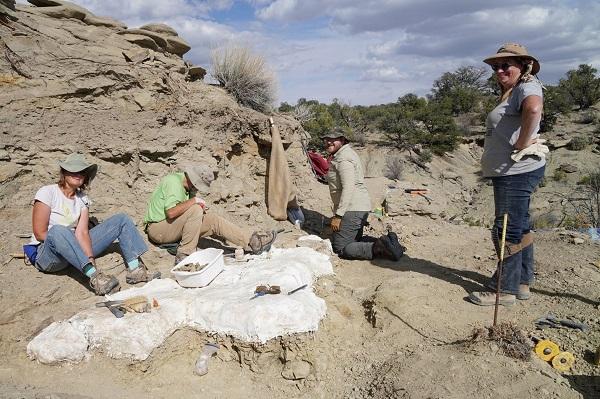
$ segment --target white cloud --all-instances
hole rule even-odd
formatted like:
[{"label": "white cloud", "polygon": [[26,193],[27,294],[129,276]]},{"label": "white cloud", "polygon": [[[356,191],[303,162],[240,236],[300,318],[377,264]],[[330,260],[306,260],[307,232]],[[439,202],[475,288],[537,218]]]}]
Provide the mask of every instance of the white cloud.
[{"label": "white cloud", "polygon": [[401,73],[396,67],[392,66],[383,66],[381,67],[375,67],[369,68],[365,70],[361,77],[362,80],[372,80],[382,82],[394,82],[403,81],[408,78],[408,75]]},{"label": "white cloud", "polygon": [[[323,10],[323,3],[312,0],[276,0],[263,8],[259,8],[256,13],[257,17],[263,20],[288,21],[299,21],[308,19],[319,16],[319,12]],[[261,3],[266,4],[266,2]]]},{"label": "white cloud", "polygon": [[88,9],[99,16],[109,16],[126,21],[131,19],[156,20],[164,21],[174,17],[182,16],[195,17],[206,17],[210,11],[228,9],[232,4],[233,0],[212,0],[204,1],[182,0],[74,0],[74,2]]}]

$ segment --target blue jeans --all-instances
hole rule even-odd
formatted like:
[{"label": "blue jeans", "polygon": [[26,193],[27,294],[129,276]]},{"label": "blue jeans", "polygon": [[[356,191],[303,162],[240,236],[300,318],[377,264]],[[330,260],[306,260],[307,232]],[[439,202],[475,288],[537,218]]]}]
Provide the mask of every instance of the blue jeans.
[{"label": "blue jeans", "polygon": [[[35,266],[42,272],[54,272],[67,268],[69,264],[81,271],[90,262],[78,242],[73,231],[65,226],[55,225],[49,229],[45,241],[39,245]],[[123,256],[126,262],[136,259],[148,249],[146,244],[131,219],[122,212],[113,216],[90,230],[90,234],[93,256],[99,255],[104,251],[117,239]]]},{"label": "blue jeans", "polygon": [[332,243],[333,251],[341,257],[345,259],[356,259],[369,260],[373,259],[372,247],[374,242],[363,242],[363,229],[367,222],[369,211],[347,211],[342,218],[341,223],[340,230],[332,234]]},{"label": "blue jeans", "polygon": [[[531,196],[544,175],[545,166],[536,170],[522,174],[494,177],[492,179],[494,192],[495,212],[495,219],[492,234],[496,247],[500,248],[499,242],[502,236],[503,215],[508,212],[508,218],[506,232],[506,244],[520,244],[524,235],[529,233],[531,228],[529,209]],[[534,280],[534,269],[533,244],[526,246],[508,257],[505,250],[501,282],[501,292],[511,294],[518,294],[520,284],[531,284]],[[487,286],[495,291],[497,284],[497,270]]]}]

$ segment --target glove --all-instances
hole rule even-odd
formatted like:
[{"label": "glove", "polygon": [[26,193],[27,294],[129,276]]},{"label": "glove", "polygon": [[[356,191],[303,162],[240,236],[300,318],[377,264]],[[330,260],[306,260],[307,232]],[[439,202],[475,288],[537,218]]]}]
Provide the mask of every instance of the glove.
[{"label": "glove", "polygon": [[549,148],[543,143],[547,140],[543,139],[537,139],[537,141],[529,146],[521,150],[514,150],[511,155],[511,159],[516,162],[519,162],[524,156],[528,155],[532,155],[540,158],[541,159],[545,159],[546,154],[549,153]]},{"label": "glove", "polygon": [[332,218],[330,223],[331,227],[334,232],[338,232],[340,229],[342,217],[336,215]]}]

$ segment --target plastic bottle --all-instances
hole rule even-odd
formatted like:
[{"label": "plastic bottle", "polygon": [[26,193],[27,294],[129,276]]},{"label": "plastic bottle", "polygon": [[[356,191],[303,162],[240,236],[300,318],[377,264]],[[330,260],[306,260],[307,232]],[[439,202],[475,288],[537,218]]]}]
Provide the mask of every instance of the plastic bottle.
[{"label": "plastic bottle", "polygon": [[208,364],[209,360],[219,349],[220,345],[216,343],[208,343],[204,345],[204,346],[196,362],[195,367],[194,374],[202,376],[208,373]]}]

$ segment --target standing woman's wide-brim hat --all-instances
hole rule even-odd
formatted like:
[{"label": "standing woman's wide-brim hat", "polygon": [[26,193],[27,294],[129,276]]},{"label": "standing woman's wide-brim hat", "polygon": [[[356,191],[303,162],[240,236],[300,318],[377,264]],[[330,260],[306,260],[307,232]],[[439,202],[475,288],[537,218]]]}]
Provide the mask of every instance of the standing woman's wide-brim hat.
[{"label": "standing woman's wide-brim hat", "polygon": [[533,75],[537,74],[540,70],[540,64],[538,60],[534,57],[528,54],[526,47],[522,45],[514,43],[505,43],[498,49],[497,53],[484,59],[483,62],[491,66],[494,62],[503,58],[519,58],[527,60],[531,60],[533,64],[531,74]]},{"label": "standing woman's wide-brim hat", "polygon": [[96,175],[98,168],[97,164],[88,163],[84,155],[79,153],[73,153],[68,155],[64,161],[57,163],[61,168],[69,172],[74,173],[85,171],[88,178],[88,182],[91,182]]}]

